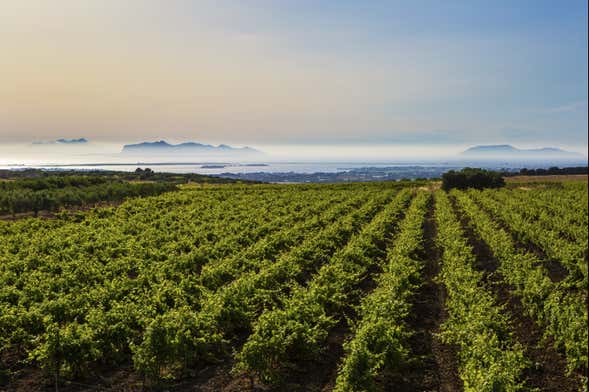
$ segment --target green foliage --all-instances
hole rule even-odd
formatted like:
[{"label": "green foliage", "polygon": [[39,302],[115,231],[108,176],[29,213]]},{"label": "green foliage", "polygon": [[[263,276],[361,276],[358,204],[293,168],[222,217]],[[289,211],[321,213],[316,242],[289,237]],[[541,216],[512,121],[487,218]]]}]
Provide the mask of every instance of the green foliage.
[{"label": "green foliage", "polygon": [[112,366],[132,362],[137,371],[155,380],[178,376],[198,363],[211,362],[225,355],[229,338],[250,325],[265,306],[275,303],[278,293],[287,293],[294,279],[299,279],[327,261],[352,235],[378,212],[400,185],[391,183],[344,186],[252,186],[210,187],[177,191],[154,197],[131,199],[117,207],[96,209],[76,216],[66,215],[50,220],[28,219],[12,222],[0,221],[0,354],[16,351],[53,374],[70,378],[84,373],[98,362]]},{"label": "green foliage", "polygon": [[531,169],[523,168],[519,171],[519,175],[532,176],[558,175],[577,175],[588,174],[589,170],[588,166],[579,166],[575,167],[567,167],[563,168],[555,167],[551,167],[547,169],[539,168],[535,169]]},{"label": "green foliage", "polygon": [[479,189],[488,188],[496,188],[505,186],[505,182],[501,174],[502,173],[476,168],[465,168],[459,171],[451,170],[442,175],[442,189],[446,190],[455,189],[475,188]]},{"label": "green foliage", "polygon": [[515,287],[515,291],[521,298],[527,312],[546,328],[546,332],[553,337],[557,347],[565,350],[569,365],[569,370],[582,369],[586,374],[588,357],[587,350],[588,331],[587,326],[587,290],[570,290],[567,280],[556,283],[550,280],[543,264],[534,254],[523,251],[517,248],[511,235],[503,229],[495,222],[465,193],[460,191],[453,191],[453,195],[462,211],[468,216],[473,228],[488,245],[494,255],[500,262],[499,270],[507,282]]},{"label": "green foliage", "polygon": [[0,170],[0,214],[13,214],[25,212],[56,211],[60,209],[103,202],[119,201],[131,197],[151,196],[178,189],[176,185],[189,183],[200,184],[221,184],[243,182],[234,180],[208,176],[192,173],[181,174],[169,173],[158,173],[148,168],[144,169],[138,168],[135,172],[89,171],[45,171],[34,169],[15,171]]},{"label": "green foliage", "polygon": [[164,183],[132,183],[120,181],[109,181],[105,178],[95,177],[72,176],[70,177],[50,177],[39,179],[28,179],[13,181],[0,181],[0,214],[14,214],[24,212],[55,211],[63,207],[71,207],[97,203],[118,201],[130,197],[141,197],[159,194],[177,189],[174,184]]},{"label": "green foliage", "polygon": [[460,374],[465,390],[475,392],[516,391],[522,388],[521,378],[523,370],[527,365],[521,345],[513,343],[510,334],[510,323],[502,308],[496,304],[494,296],[485,286],[481,273],[475,269],[475,260],[471,248],[468,244],[459,222],[452,211],[451,205],[446,193],[439,190],[436,194],[436,205],[435,216],[438,228],[437,243],[443,251],[441,277],[447,291],[446,307],[450,318],[442,325],[442,338],[446,342],[460,347]]},{"label": "green foliage", "polygon": [[411,310],[410,299],[419,285],[422,263],[418,258],[423,246],[423,225],[430,197],[430,193],[419,193],[407,211],[406,216],[398,228],[400,232],[387,252],[387,259],[384,268],[384,273],[379,276],[377,288],[369,295],[363,299],[358,311],[359,321],[353,328],[354,334],[353,338],[345,344],[346,355],[340,367],[334,391],[338,392],[353,391],[377,391],[376,377],[386,371],[399,370],[409,356],[408,338],[411,332],[407,328],[404,322]]},{"label": "green foliage", "polygon": [[[414,360],[407,341],[412,332],[405,320],[411,311],[410,298],[421,283],[423,224],[432,193],[416,189],[415,182],[324,185],[216,185],[192,187],[143,198],[132,198],[115,207],[100,208],[75,214],[63,213],[50,220],[30,218],[12,222],[0,221],[0,357],[0,382],[13,377],[15,363],[42,368],[55,380],[93,376],[96,369],[131,366],[154,385],[187,375],[236,354],[237,369],[270,382],[279,381],[284,372],[305,360],[321,358],[334,325],[349,321],[351,330],[337,378],[337,391],[368,391],[378,389],[378,379]],[[500,262],[500,271],[526,308],[567,355],[571,369],[587,369],[586,287],[581,286],[588,234],[580,229],[587,223],[587,189],[571,183],[559,188],[452,191],[451,198]],[[460,348],[460,373],[468,391],[509,391],[518,389],[525,360],[511,337],[511,324],[473,263],[473,257],[444,191],[437,194],[438,244],[444,252],[440,278],[448,290],[446,306],[449,316],[440,336]],[[551,282],[540,257],[519,249],[507,227],[520,242],[530,241],[571,270],[570,277],[558,283]],[[377,287],[362,299],[362,282],[373,276]],[[56,189],[26,189],[26,193],[64,191],[63,183],[55,182]],[[80,184],[79,191],[96,186],[106,190],[112,183]],[[152,176],[158,174],[143,170],[138,174]]]},{"label": "green foliage", "polygon": [[378,215],[356,236],[342,249],[333,256],[328,264],[322,266],[306,287],[297,286],[290,297],[285,298],[282,302],[282,307],[268,310],[263,313],[253,327],[253,331],[238,356],[239,361],[238,368],[256,373],[264,381],[275,382],[280,379],[280,370],[286,366],[288,361],[312,358],[322,351],[329,331],[337,322],[343,311],[352,298],[353,289],[359,284],[371,266],[384,256],[384,242],[392,228],[396,226],[398,217],[408,201],[410,193],[403,190],[393,202]]},{"label": "green foliage", "polygon": [[[469,192],[469,196],[485,209],[507,226],[520,242],[532,245],[542,250],[548,259],[560,262],[566,267],[568,274],[566,280],[572,287],[583,288],[587,287],[587,253],[588,235],[586,214],[580,215],[577,209],[559,209],[557,214],[547,212],[534,204],[535,199],[528,197],[519,200],[511,195],[514,191],[500,192],[489,190],[482,192],[473,190]],[[566,193],[564,192],[557,203],[565,202]],[[576,218],[581,218],[582,224],[575,224]],[[587,210],[586,203],[583,209]],[[578,206],[582,210],[584,206]]]}]

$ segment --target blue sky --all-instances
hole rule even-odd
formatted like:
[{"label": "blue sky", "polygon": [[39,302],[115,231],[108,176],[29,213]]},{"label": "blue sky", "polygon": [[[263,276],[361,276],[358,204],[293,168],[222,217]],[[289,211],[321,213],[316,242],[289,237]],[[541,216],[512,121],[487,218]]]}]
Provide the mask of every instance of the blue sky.
[{"label": "blue sky", "polygon": [[355,144],[359,143],[434,144],[511,143],[524,146],[555,145],[587,148],[587,3],[583,1],[244,1],[133,0],[127,1],[17,0],[4,2],[0,14],[0,52],[6,60],[0,78],[0,143],[82,136],[101,141],[134,141],[158,138],[244,144]]}]

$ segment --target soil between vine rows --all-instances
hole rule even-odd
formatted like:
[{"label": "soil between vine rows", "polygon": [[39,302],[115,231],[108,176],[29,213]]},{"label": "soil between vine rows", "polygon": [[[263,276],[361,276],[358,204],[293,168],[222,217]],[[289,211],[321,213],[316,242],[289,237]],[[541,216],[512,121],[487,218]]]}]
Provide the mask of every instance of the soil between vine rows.
[{"label": "soil between vine rows", "polygon": [[[525,252],[532,252],[538,259],[543,260],[542,264],[548,276],[552,282],[556,283],[566,279],[569,274],[569,272],[565,266],[557,260],[550,259],[542,249],[536,244],[530,241],[523,243],[519,240],[517,234],[503,221],[499,219],[494,219],[495,223],[506,232],[510,235],[514,242],[517,250],[518,249]],[[483,210],[488,212],[482,204],[475,200],[472,200]]]},{"label": "soil between vine rows", "polygon": [[[566,360],[563,354],[557,351],[554,347],[552,338],[543,338],[543,330],[531,317],[527,315],[519,297],[513,294],[513,287],[507,284],[501,274],[497,271],[499,263],[488,246],[474,231],[469,224],[469,219],[459,209],[456,205],[455,200],[451,199],[454,210],[461,223],[469,244],[473,249],[476,260],[476,268],[484,273],[484,277],[488,288],[494,293],[497,303],[505,306],[505,310],[510,318],[514,340],[524,346],[524,353],[531,362],[530,366],[524,372],[525,385],[530,388],[537,388],[542,391],[550,391],[573,392],[581,390],[581,384],[580,377],[572,376],[566,376]],[[523,245],[518,243],[518,249],[523,249]]]},{"label": "soil between vine rows", "polygon": [[433,216],[434,206],[431,199],[423,228],[424,248],[421,258],[424,263],[421,276],[422,284],[412,299],[412,309],[408,321],[409,330],[415,332],[410,341],[412,356],[417,359],[414,364],[404,370],[386,383],[384,391],[428,391],[453,392],[463,390],[462,383],[458,375],[457,348],[443,343],[437,335],[440,331],[440,326],[448,317],[444,305],[446,293],[444,286],[435,280],[440,270],[440,251],[435,244],[437,229]]}]

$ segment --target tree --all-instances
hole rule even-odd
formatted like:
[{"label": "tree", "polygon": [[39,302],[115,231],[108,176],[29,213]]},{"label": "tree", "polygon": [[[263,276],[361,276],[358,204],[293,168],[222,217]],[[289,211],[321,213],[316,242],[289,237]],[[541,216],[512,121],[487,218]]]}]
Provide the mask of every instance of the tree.
[{"label": "tree", "polygon": [[478,168],[468,168],[468,167],[458,171],[451,170],[443,174],[442,179],[442,189],[447,190],[454,188],[460,189],[473,188],[479,189],[488,188],[495,188],[502,187],[506,184],[500,172],[491,171]]}]

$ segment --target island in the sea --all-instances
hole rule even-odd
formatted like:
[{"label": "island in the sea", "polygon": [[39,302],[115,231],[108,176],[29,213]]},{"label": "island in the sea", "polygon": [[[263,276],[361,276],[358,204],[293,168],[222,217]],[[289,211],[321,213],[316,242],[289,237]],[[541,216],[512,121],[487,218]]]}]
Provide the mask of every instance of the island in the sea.
[{"label": "island in the sea", "polygon": [[177,144],[172,144],[160,139],[159,141],[123,145],[122,154],[160,155],[206,155],[229,156],[241,157],[248,156],[254,156],[262,154],[262,152],[250,147],[234,147],[224,144],[217,145],[205,144],[194,142],[188,142]]},{"label": "island in the sea", "polygon": [[88,139],[81,137],[83,138],[71,139],[59,138],[59,139],[47,141],[36,141],[32,142],[32,144],[37,145],[53,145],[57,144],[64,145],[73,144],[75,145],[84,144],[88,143]]},{"label": "island in the sea", "polygon": [[507,144],[501,145],[482,145],[471,147],[461,153],[462,157],[485,159],[567,159],[582,158],[581,154],[564,150],[559,148],[548,147],[533,149],[520,149]]}]

